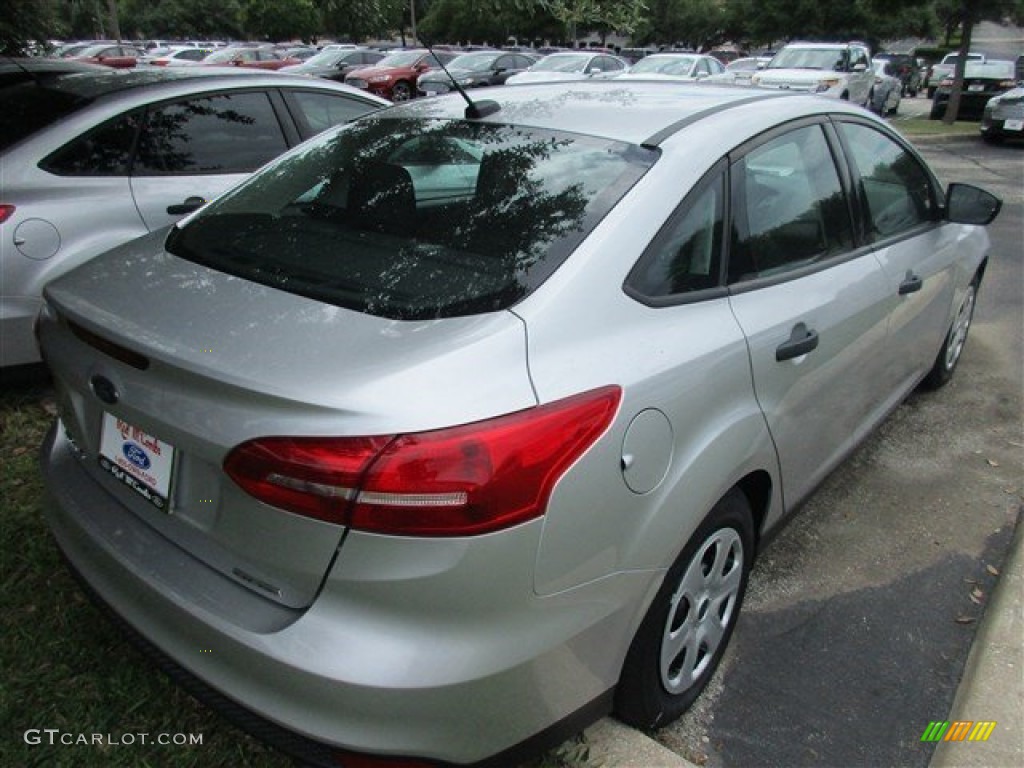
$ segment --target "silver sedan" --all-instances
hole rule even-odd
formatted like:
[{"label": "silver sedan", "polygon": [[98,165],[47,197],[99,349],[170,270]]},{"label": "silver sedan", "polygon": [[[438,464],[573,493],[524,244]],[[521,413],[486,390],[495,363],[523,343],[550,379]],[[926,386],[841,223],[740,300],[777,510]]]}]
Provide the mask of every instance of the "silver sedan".
[{"label": "silver sedan", "polygon": [[736,625],[752,563],[771,530],[915,387],[944,385],[957,368],[988,259],[987,225],[1000,201],[979,188],[953,184],[945,191],[911,145],[875,116],[843,101],[769,91],[611,80],[502,88],[469,105],[457,94],[392,107],[305,143],[175,227],[112,250],[50,284],[37,332],[56,383],[59,418],[41,450],[48,522],[68,562],[97,596],[214,704],[241,708],[263,737],[309,762],[378,765],[393,759],[511,764],[521,744],[540,747],[610,711],[643,728],[667,724],[693,702],[710,679]]},{"label": "silver sedan", "polygon": [[3,171],[0,205],[0,367],[38,362],[39,358],[31,327],[40,307],[43,284],[105,250],[168,225],[248,176],[252,171],[309,136],[379,108],[387,102],[336,83],[285,75],[152,67],[140,70],[88,72],[56,75],[0,88],[0,161]]}]

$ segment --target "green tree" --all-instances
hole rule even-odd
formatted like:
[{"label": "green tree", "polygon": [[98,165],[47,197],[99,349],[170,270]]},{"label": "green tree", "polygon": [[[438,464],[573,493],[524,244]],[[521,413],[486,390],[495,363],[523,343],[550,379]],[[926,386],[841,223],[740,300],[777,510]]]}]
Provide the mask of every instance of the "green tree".
[{"label": "green tree", "polygon": [[309,40],[316,36],[322,25],[321,15],[312,0],[246,0],[244,8],[244,23],[250,37],[275,41],[283,41],[297,38]]},{"label": "green tree", "polygon": [[243,21],[243,9],[240,0],[219,0],[215,4],[204,0],[121,0],[121,24],[126,36],[140,39],[153,38],[239,39],[245,36]]},{"label": "green tree", "polygon": [[1020,19],[1022,7],[1021,0],[960,0],[959,19],[961,38],[951,94],[942,122],[950,125],[954,123],[958,114],[966,67],[967,53],[971,50],[974,27],[980,21],[994,21],[1001,22],[1008,18]]},{"label": "green tree", "polygon": [[41,44],[51,38],[64,34],[56,0],[7,0],[4,11],[0,16],[0,54],[11,56],[25,56],[32,52],[33,44]]}]

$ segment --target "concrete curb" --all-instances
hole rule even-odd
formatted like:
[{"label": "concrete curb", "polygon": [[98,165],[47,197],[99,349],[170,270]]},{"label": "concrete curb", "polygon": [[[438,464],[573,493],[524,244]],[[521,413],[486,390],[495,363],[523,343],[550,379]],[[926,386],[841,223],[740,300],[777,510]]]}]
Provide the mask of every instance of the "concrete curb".
[{"label": "concrete curb", "polygon": [[588,766],[608,768],[697,768],[693,764],[642,733],[610,718],[605,718],[585,731],[585,739],[589,749]]},{"label": "concrete curb", "polygon": [[972,645],[972,649],[948,719],[952,721],[995,721],[997,725],[987,741],[939,742],[928,768],[961,768],[1024,765],[1024,599],[1024,562],[1021,549],[1024,544],[1024,525],[1018,525],[1010,552]]}]

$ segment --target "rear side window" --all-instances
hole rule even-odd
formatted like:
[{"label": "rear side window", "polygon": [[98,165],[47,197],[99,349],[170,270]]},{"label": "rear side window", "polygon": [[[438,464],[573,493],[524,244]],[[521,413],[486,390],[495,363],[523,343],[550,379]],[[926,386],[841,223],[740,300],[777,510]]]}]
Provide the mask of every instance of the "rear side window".
[{"label": "rear side window", "polygon": [[833,158],[821,128],[815,125],[791,131],[752,150],[734,165],[732,197],[735,204],[734,226],[728,273],[730,283],[779,274],[849,249],[853,242],[852,226],[847,202]]},{"label": "rear side window", "polygon": [[169,251],[213,268],[325,302],[385,317],[410,320],[468,315],[508,308],[542,283],[655,160],[658,151],[592,137],[493,124],[431,119],[390,119],[370,116],[311,142],[211,205],[168,238]]},{"label": "rear side window", "polygon": [[865,229],[868,239],[872,241],[894,236],[932,220],[936,210],[934,192],[929,175],[920,162],[891,138],[872,128],[860,124],[842,123],[840,127],[859,176],[860,193],[866,204]]},{"label": "rear side window", "polygon": [[643,255],[627,279],[627,289],[644,297],[656,299],[685,294],[719,286],[720,279],[723,209],[723,199],[725,192],[724,173],[718,172],[689,195],[678,213],[671,218]]},{"label": "rear side window", "polygon": [[287,149],[287,142],[268,96],[265,92],[245,92],[190,99],[163,105],[148,111],[140,137],[133,175],[210,174],[248,173],[254,170]]}]

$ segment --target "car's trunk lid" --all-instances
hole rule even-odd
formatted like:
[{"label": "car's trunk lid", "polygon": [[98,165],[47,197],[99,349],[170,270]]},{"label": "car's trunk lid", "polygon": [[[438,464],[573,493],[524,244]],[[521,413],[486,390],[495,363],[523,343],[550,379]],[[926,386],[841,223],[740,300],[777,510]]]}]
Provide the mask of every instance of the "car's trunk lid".
[{"label": "car's trunk lid", "polygon": [[62,418],[95,479],[131,510],[195,557],[259,593],[290,607],[304,607],[313,599],[343,537],[343,527],[283,511],[253,500],[225,474],[221,466],[229,451],[246,440],[268,436],[367,436],[419,431],[473,421],[535,405],[526,369],[525,332],[519,319],[507,312],[434,321],[401,322],[338,308],[211,270],[164,253],[161,238],[152,236],[115,250],[56,281],[47,288],[48,318],[41,329],[44,352],[54,371]]}]

